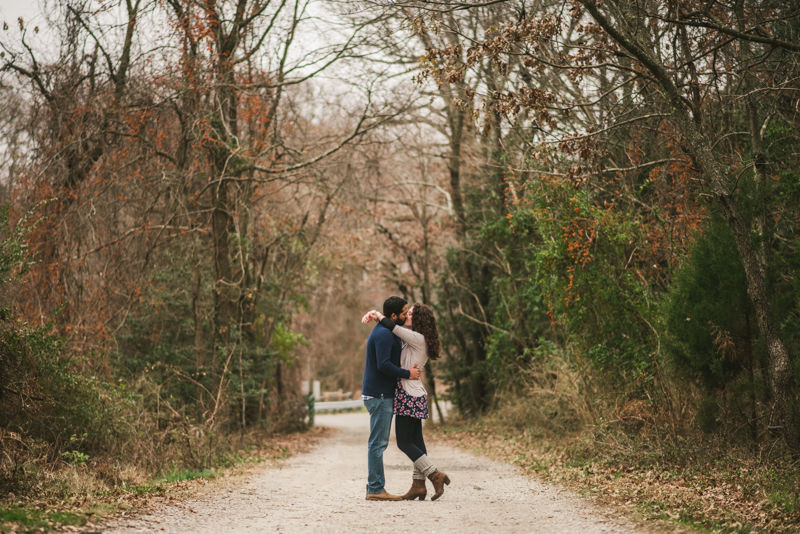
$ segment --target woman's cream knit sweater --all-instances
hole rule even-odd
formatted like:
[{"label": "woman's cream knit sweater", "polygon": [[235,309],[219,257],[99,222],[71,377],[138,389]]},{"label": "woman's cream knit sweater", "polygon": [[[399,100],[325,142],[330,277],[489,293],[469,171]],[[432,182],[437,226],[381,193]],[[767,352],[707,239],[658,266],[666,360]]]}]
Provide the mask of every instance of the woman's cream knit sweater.
[{"label": "woman's cream knit sweater", "polygon": [[[404,369],[411,369],[416,362],[421,370],[428,360],[426,343],[423,335],[410,329],[396,325],[392,332],[402,340],[405,344],[401,353],[401,367]],[[410,395],[416,397],[420,397],[427,394],[421,380],[401,379],[401,384],[404,390]]]}]

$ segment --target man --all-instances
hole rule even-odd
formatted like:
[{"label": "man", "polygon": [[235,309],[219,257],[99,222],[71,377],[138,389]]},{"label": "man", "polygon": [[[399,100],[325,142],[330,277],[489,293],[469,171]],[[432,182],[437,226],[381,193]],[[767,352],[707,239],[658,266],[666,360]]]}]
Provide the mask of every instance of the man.
[{"label": "man", "polygon": [[[367,500],[390,501],[401,500],[400,496],[392,495],[385,491],[385,481],[383,459],[383,454],[388,445],[393,414],[394,393],[398,377],[415,380],[419,378],[421,371],[416,365],[410,370],[400,368],[401,341],[387,328],[379,324],[373,330],[368,339],[366,349],[366,359],[362,389],[362,398],[370,416],[370,433],[368,449],[368,469]],[[383,314],[398,326],[404,324],[408,310],[408,302],[399,297],[392,296],[383,303]]]}]

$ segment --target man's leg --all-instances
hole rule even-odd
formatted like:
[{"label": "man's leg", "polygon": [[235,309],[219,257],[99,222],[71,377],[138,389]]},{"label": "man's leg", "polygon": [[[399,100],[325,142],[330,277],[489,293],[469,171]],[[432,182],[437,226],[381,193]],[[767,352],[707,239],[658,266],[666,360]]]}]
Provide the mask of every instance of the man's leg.
[{"label": "man's leg", "polygon": [[388,446],[393,412],[393,399],[376,398],[363,401],[370,415],[370,434],[368,448],[368,475],[367,494],[376,494],[384,492],[385,480],[383,458],[383,453]]}]

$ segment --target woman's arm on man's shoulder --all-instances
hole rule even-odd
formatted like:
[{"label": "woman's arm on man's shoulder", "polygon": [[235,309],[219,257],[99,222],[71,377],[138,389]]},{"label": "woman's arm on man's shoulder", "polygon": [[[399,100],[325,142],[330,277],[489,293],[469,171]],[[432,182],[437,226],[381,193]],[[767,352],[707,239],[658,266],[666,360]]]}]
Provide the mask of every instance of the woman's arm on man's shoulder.
[{"label": "woman's arm on man's shoulder", "polygon": [[[422,350],[425,346],[425,340],[423,335],[417,332],[402,326],[392,324],[392,333],[413,347]],[[383,326],[389,327],[389,325],[387,324]],[[380,322],[383,324],[385,319]]]}]

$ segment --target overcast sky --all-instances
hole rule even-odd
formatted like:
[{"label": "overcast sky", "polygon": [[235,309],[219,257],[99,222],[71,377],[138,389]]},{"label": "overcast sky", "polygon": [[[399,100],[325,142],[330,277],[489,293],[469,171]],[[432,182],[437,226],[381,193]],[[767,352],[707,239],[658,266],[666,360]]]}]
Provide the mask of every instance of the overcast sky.
[{"label": "overcast sky", "polygon": [[9,25],[16,24],[18,18],[22,17],[26,24],[30,21],[35,23],[34,19],[40,12],[38,0],[0,0],[0,20],[7,22]]}]

